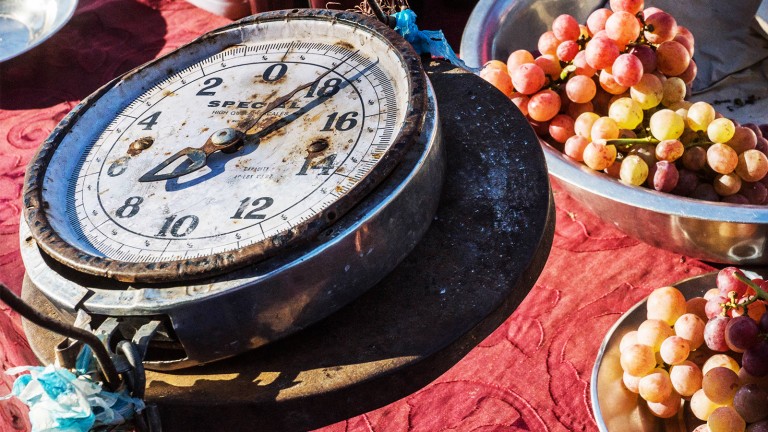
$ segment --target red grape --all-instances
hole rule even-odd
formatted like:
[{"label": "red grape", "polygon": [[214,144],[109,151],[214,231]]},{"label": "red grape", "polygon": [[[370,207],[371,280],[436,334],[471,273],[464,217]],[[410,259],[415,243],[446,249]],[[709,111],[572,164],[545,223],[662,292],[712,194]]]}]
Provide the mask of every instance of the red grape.
[{"label": "red grape", "polygon": [[730,349],[736,352],[740,353],[753,346],[757,343],[758,339],[759,329],[758,325],[753,319],[748,316],[740,316],[731,319],[728,323],[725,330],[725,340]]},{"label": "red grape", "polygon": [[592,12],[587,19],[587,26],[592,35],[594,35],[605,28],[605,24],[607,20],[614,12],[609,9],[605,8],[601,8]]},{"label": "red grape", "polygon": [[618,46],[622,47],[635,40],[639,35],[642,28],[640,23],[633,13],[622,11],[614,12],[606,21],[605,26],[605,30],[608,37],[614,41],[615,41]]},{"label": "red grape", "polygon": [[748,288],[747,284],[737,279],[734,275],[735,274],[745,277],[744,273],[736,267],[731,266],[721,269],[718,273],[716,281],[717,287],[722,295],[727,297],[731,291],[735,291],[737,298],[741,297],[746,294]]},{"label": "red grape", "polygon": [[528,109],[529,115],[533,120],[540,121],[548,121],[557,115],[561,106],[561,101],[559,95],[551,90],[547,89],[539,92],[530,97],[528,104]]},{"label": "red grape", "polygon": [[658,162],[650,168],[648,179],[649,186],[658,191],[667,192],[671,192],[676,187],[679,177],[678,171],[674,164],[664,160]]},{"label": "red grape", "polygon": [[643,10],[644,4],[644,0],[610,0],[610,6],[613,11],[625,11],[633,15],[638,13]]},{"label": "red grape", "polygon": [[614,62],[612,66],[611,73],[617,83],[624,87],[631,87],[639,83],[643,75],[643,64],[639,58],[631,54],[621,54]]},{"label": "red grape", "polygon": [[763,377],[768,375],[768,340],[763,339],[745,351],[742,357],[742,367],[751,375],[757,377]]},{"label": "red grape", "polygon": [[562,41],[558,40],[553,31],[549,31],[542,34],[539,39],[537,46],[538,49],[541,54],[547,54],[556,55],[557,48]]},{"label": "red grape", "polygon": [[546,81],[545,73],[538,65],[530,63],[523,64],[514,69],[511,74],[511,81],[517,91],[526,95],[530,95],[539,91],[544,85]]}]

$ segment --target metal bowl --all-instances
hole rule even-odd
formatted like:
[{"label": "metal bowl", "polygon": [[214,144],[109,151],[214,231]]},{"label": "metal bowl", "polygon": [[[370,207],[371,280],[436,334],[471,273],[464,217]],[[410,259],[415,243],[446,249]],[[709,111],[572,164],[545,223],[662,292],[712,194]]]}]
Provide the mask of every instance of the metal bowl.
[{"label": "metal bowl", "polygon": [[72,16],[77,5],[77,0],[1,0],[0,5],[0,62],[13,58],[37,46],[59,30]]},{"label": "metal bowl", "polygon": [[[745,265],[768,265],[766,242],[768,236],[768,208],[763,206],[734,205],[690,199],[638,187],[629,186],[575,162],[550,145],[542,143],[550,175],[555,177],[565,191],[581,202],[604,221],[612,224],[627,234],[651,245],[707,261]],[[512,51],[525,47],[535,47],[540,34],[546,30],[554,18],[563,13],[570,13],[580,22],[584,22],[593,9],[604,5],[603,1],[521,0],[480,0],[470,16],[461,41],[461,57],[470,66],[480,66],[490,59],[505,60]]]},{"label": "metal bowl", "polygon": [[[702,423],[693,417],[683,400],[683,406],[677,415],[669,419],[661,419],[654,416],[637,394],[630,392],[623,384],[619,347],[622,337],[629,332],[635,330],[646,318],[646,300],[644,299],[625,313],[607,333],[600,348],[591,376],[590,387],[590,394],[594,415],[600,432],[631,431],[648,432],[685,432]],[[717,271],[684,280],[673,285],[688,299],[698,296],[703,296],[706,291],[715,286]]]}]

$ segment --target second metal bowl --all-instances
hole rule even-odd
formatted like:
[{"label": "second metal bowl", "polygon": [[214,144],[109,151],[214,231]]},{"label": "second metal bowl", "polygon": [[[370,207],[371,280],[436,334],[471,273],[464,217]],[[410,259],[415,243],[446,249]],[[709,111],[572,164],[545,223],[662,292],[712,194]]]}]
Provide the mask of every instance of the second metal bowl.
[{"label": "second metal bowl", "polygon": [[[629,186],[575,162],[553,147],[542,143],[549,171],[567,193],[580,201],[603,220],[614,225],[627,234],[651,245],[707,261],[745,265],[768,265],[766,245],[768,238],[768,206],[735,205],[690,199],[643,188]],[[564,13],[571,14],[582,23],[593,9],[602,6],[604,2],[591,0],[582,2],[549,0],[481,0],[472,12],[462,37],[461,56],[470,66],[480,66],[490,59],[505,60],[511,51],[525,47],[535,47],[539,35],[545,31],[555,17]]]}]

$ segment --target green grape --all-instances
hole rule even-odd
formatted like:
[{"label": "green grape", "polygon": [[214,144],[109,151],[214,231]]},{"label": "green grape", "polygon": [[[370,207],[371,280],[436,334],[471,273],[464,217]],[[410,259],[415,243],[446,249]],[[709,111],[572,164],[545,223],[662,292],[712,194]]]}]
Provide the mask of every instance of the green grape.
[{"label": "green grape", "polygon": [[630,374],[624,371],[622,378],[623,383],[626,388],[633,393],[638,394],[639,392],[639,382],[642,377],[637,377]]},{"label": "green grape", "polygon": [[655,289],[649,295],[647,302],[647,318],[661,320],[665,322],[671,327],[679,317],[686,313],[687,307],[686,301],[684,295],[676,288],[672,286],[667,286]]},{"label": "green grape", "polygon": [[657,368],[650,373],[644,376],[639,380],[638,387],[639,393],[642,398],[649,402],[653,402],[660,403],[667,399],[673,391],[672,384],[668,373],[665,369]]},{"label": "green grape", "polygon": [[707,421],[713,411],[722,405],[713,402],[708,398],[702,388],[693,394],[690,401],[690,408],[696,418],[703,421]]},{"label": "green grape", "polygon": [[639,83],[629,89],[631,98],[637,102],[643,110],[648,110],[659,105],[663,97],[663,84],[659,78],[656,75],[649,73],[644,74]]},{"label": "green grape", "polygon": [[739,415],[733,407],[729,406],[723,406],[715,409],[710,415],[707,421],[707,425],[711,432],[741,432],[745,431],[746,423]]},{"label": "green grape", "polygon": [[665,107],[669,107],[678,102],[683,101],[686,94],[686,85],[684,81],[677,77],[671,77],[663,82],[663,96],[661,102]]},{"label": "green grape", "polygon": [[647,178],[649,170],[647,165],[643,159],[636,155],[630,155],[625,157],[621,163],[620,174],[620,180],[625,183],[638,186],[643,184]]},{"label": "green grape", "polygon": [[616,121],[615,121],[609,117],[601,117],[593,123],[590,134],[592,141],[618,139],[620,132],[620,128]]},{"label": "green grape", "polygon": [[674,335],[674,331],[671,326],[664,321],[657,319],[646,319],[638,328],[638,332],[637,337],[638,343],[646,345],[652,348],[654,352],[658,352],[664,340]]},{"label": "green grape", "polygon": [[685,129],[685,121],[680,115],[673,111],[668,109],[663,109],[658,111],[651,116],[649,125],[652,135],[657,139],[661,141],[673,139],[678,139],[683,133]]},{"label": "green grape", "polygon": [[724,118],[715,118],[707,127],[707,136],[712,142],[719,143],[725,143],[732,139],[735,133],[735,124],[730,119]]},{"label": "green grape", "polygon": [[[704,333],[705,323],[696,313],[686,313],[677,319],[674,325],[675,334],[686,339],[689,343],[691,351],[697,349],[704,343]],[[690,300],[688,304],[690,307]]]},{"label": "green grape", "polygon": [[714,367],[704,374],[702,382],[702,388],[708,399],[719,404],[731,404],[734,396],[739,387],[739,379],[737,373],[732,370],[725,367]]},{"label": "green grape", "polygon": [[656,417],[663,418],[671,418],[677,414],[681,405],[681,396],[673,390],[666,399],[660,402],[647,402],[647,407]]},{"label": "green grape", "polygon": [[703,374],[700,368],[694,363],[691,361],[687,360],[679,364],[671,366],[669,374],[674,390],[682,396],[690,397],[702,387]]},{"label": "green grape", "polygon": [[629,346],[637,344],[637,330],[632,330],[624,335],[621,340],[619,346],[619,351],[622,352]]},{"label": "green grape", "polygon": [[643,121],[643,110],[637,102],[628,97],[622,97],[614,101],[610,106],[608,116],[616,122],[619,128],[631,130],[636,128]]},{"label": "green grape", "polygon": [[620,363],[623,370],[633,376],[642,377],[651,372],[656,367],[656,361],[653,349],[649,346],[640,344],[636,344],[628,347],[620,354]]},{"label": "green grape", "polygon": [[583,137],[589,141],[592,141],[591,134],[591,130],[594,122],[601,117],[593,112],[584,112],[576,118],[574,125],[574,130],[576,134]]},{"label": "green grape", "polygon": [[738,373],[740,369],[739,363],[735,359],[730,356],[726,354],[714,354],[708,358],[702,366],[702,372],[705,374],[714,368],[719,367],[724,367]]},{"label": "green grape", "polygon": [[690,352],[690,345],[686,339],[678,336],[670,336],[663,341],[659,350],[662,360],[669,365],[675,365],[683,363],[687,359]]},{"label": "green grape", "polygon": [[710,123],[715,119],[716,113],[715,109],[709,104],[705,102],[696,102],[688,108],[688,112],[686,120],[687,126],[694,131],[706,131]]}]

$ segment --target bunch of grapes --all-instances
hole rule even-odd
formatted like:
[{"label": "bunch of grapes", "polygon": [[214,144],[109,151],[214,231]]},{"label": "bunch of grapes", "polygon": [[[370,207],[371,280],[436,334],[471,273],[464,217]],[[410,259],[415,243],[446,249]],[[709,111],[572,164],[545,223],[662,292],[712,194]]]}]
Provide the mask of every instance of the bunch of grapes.
[{"label": "bunch of grapes", "polygon": [[480,75],[507,95],[527,117],[538,134],[573,159],[630,185],[643,185],[656,190],[704,200],[746,204],[768,204],[768,125],[740,124],[723,116],[706,102],[692,103],[684,99],[697,72],[694,55],[694,38],[690,31],[661,9],[654,7],[644,8],[644,0],[610,0],[610,7],[594,11],[583,26],[571,15],[560,15],[553,22],[551,29],[540,36],[537,51],[517,50],[510,55],[506,63],[494,59],[485,65]]},{"label": "bunch of grapes", "polygon": [[768,314],[766,310],[768,295],[765,291],[768,282],[758,279],[750,280],[738,269],[731,267],[719,271],[716,286],[704,296],[686,300],[681,292],[673,287],[665,287],[654,290],[647,299],[647,318],[637,329],[624,335],[620,343],[620,362],[624,372],[623,381],[626,388],[642,397],[653,414],[662,418],[669,418],[677,414],[684,398],[695,417],[707,423],[696,428],[695,432],[768,432]]}]

